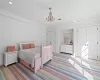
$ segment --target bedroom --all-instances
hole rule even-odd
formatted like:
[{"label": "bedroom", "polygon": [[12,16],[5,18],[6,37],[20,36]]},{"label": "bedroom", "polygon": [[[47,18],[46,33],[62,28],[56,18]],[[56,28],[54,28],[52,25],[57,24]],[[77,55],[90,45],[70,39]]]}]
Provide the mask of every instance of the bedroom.
[{"label": "bedroom", "polygon": [[[0,80],[52,80],[100,80],[100,26],[100,4],[99,6],[100,1],[98,0],[29,0],[31,1],[25,0],[0,0],[0,67]],[[44,64],[44,68],[40,69],[35,73],[18,62],[18,63],[11,64],[6,67],[4,65],[5,58],[4,57],[4,53],[7,52],[7,47],[10,46],[15,46],[17,51],[21,50],[20,49],[20,45],[18,44],[23,43],[27,43],[34,42],[35,46],[41,46],[41,43],[47,43],[47,44],[51,43],[53,46],[53,57],[51,61],[50,61],[46,64]],[[49,18],[48,18],[50,10],[49,8],[53,8],[51,10],[53,18],[53,21],[48,21]],[[67,54],[65,53],[70,53],[73,55]],[[9,59],[13,60],[12,58]]]}]

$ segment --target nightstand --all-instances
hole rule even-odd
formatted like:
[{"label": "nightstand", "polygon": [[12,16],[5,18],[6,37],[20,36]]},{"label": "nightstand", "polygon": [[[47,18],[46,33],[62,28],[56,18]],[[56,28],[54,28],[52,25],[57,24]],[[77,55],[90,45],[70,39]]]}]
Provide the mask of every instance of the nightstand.
[{"label": "nightstand", "polygon": [[4,55],[4,65],[6,66],[10,64],[18,62],[17,58],[18,59],[17,55],[18,57],[18,52],[16,51],[12,51],[14,52],[5,52]]}]

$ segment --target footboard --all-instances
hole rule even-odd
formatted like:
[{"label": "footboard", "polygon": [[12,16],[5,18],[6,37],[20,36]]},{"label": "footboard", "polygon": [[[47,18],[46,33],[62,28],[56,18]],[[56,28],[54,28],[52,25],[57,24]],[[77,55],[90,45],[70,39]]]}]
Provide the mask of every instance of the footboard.
[{"label": "footboard", "polygon": [[50,60],[51,60],[53,55],[52,52],[52,45],[48,45],[50,46],[46,46],[42,47],[41,55],[42,61],[41,63],[44,64]]},{"label": "footboard", "polygon": [[28,63],[24,60],[19,58],[19,63],[20,63],[31,70],[34,71],[34,68],[31,67],[31,64]]},{"label": "footboard", "polygon": [[19,58],[19,62],[28,68],[36,73],[38,69],[39,70],[41,67],[41,57],[34,59],[33,63],[31,64],[27,63],[26,61]]}]

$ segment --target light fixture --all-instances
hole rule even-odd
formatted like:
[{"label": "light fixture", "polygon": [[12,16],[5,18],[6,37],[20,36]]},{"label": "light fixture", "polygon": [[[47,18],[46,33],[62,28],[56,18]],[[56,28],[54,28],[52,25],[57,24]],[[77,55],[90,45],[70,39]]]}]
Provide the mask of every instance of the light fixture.
[{"label": "light fixture", "polygon": [[50,22],[50,21],[54,21],[55,19],[52,15],[51,9],[52,9],[50,6],[49,11],[50,9],[49,16],[45,19]]},{"label": "light fixture", "polygon": [[11,4],[13,3],[9,0],[8,3]]}]

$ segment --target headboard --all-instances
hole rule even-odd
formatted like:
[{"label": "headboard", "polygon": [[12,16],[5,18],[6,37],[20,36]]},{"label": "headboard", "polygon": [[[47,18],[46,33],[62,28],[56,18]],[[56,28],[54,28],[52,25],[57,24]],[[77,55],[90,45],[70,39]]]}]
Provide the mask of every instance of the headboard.
[{"label": "headboard", "polygon": [[37,47],[43,46],[41,47],[46,46],[48,46],[52,44],[47,44],[42,42],[41,44],[37,44],[36,41],[32,41],[30,42],[21,42],[20,45],[20,50],[24,49],[23,48],[22,44],[28,44],[35,43],[33,44]]}]

